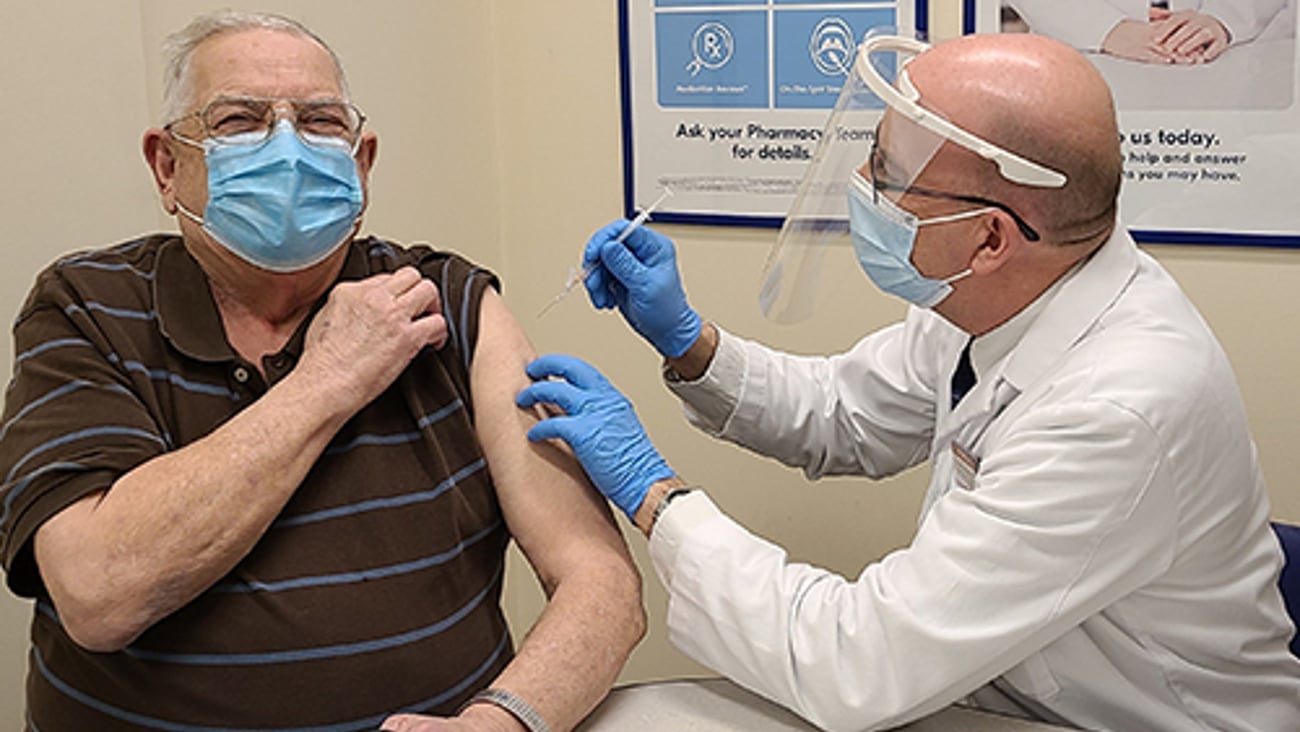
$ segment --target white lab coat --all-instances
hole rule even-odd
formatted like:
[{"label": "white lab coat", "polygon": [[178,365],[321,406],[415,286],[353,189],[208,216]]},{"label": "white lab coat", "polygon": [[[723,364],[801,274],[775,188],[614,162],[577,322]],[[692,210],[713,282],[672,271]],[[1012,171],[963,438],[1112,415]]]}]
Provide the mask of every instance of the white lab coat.
[{"label": "white lab coat", "polygon": [[[1149,0],[1007,0],[1034,32],[1052,37],[1083,51],[1098,51],[1107,34],[1122,20],[1148,20]],[[1288,4],[1288,0],[1170,0],[1170,11],[1194,10],[1217,18],[1228,31],[1231,44],[1235,45],[1255,39]]]},{"label": "white lab coat", "polygon": [[973,703],[1094,729],[1184,732],[1195,730],[1293,732],[1300,727],[1300,664],[1285,648],[1293,630],[1276,588],[1282,553],[1267,523],[1269,508],[1243,408],[1227,359],[1202,319],[1166,272],[1121,232],[1018,317],[974,342],[973,357],[979,382],[952,412],[947,381],[967,336],[930,311],[911,309],[905,322],[870,335],[845,354],[824,358],[790,356],[724,333],[710,370],[696,383],[670,383],[698,427],[816,475],[835,474],[888,475],[929,459],[933,474],[914,542],[866,568],[855,581],[788,560],[783,551],[733,523],[699,490],[671,503],[651,534],[651,558],[670,595],[667,620],[673,642],[690,656],[830,730],[866,730],[895,726],[967,697]]}]

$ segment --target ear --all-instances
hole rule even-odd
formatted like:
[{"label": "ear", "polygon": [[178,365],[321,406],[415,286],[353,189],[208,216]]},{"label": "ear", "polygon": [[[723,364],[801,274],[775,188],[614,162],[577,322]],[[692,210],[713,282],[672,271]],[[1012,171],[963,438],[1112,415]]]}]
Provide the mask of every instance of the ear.
[{"label": "ear", "polygon": [[1005,266],[1024,243],[1023,237],[1013,218],[1004,211],[994,210],[987,216],[981,217],[976,236],[980,239],[969,265],[974,274],[987,275],[995,272]]},{"label": "ear", "polygon": [[363,189],[363,205],[368,209],[369,197],[369,175],[377,158],[378,150],[377,134],[371,132],[364,132],[354,156],[356,163],[358,175]]},{"label": "ear", "polygon": [[145,131],[142,143],[143,154],[153,176],[164,209],[169,215],[177,212],[176,204],[175,181],[176,161],[172,146],[173,141],[166,131],[155,127]]},{"label": "ear", "polygon": [[371,132],[364,132],[355,155],[359,176],[364,186],[368,187],[369,174],[377,158],[378,150],[377,134]]}]

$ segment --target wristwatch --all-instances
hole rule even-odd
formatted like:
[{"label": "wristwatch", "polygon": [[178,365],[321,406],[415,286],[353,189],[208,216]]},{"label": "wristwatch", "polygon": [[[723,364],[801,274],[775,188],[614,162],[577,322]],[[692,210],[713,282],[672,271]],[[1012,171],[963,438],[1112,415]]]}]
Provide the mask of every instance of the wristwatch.
[{"label": "wristwatch", "polygon": [[671,489],[659,502],[656,506],[652,514],[651,529],[657,524],[662,514],[673,500],[679,497],[687,494],[694,490],[695,486],[684,486]]},{"label": "wristwatch", "polygon": [[501,708],[513,715],[520,721],[529,732],[549,732],[549,728],[546,722],[530,704],[516,694],[505,689],[497,688],[485,688],[475,694],[461,706],[461,711],[474,703],[489,703]]}]

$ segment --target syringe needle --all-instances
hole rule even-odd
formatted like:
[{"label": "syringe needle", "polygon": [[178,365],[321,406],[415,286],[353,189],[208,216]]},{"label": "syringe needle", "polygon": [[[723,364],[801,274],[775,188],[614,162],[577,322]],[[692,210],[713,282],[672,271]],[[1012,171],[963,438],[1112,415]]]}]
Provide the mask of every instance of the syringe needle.
[{"label": "syringe needle", "polygon": [[[622,243],[637,229],[647,221],[653,211],[668,197],[673,193],[666,187],[657,199],[648,206],[643,208],[620,232],[614,240],[618,243]],[[537,315],[539,319],[569,294],[577,284],[584,282],[595,268],[597,262],[592,262],[576,274],[572,274],[569,280],[561,291],[548,303],[541,310]]]},{"label": "syringe needle", "polygon": [[537,316],[539,319],[547,313],[552,308],[562,300],[563,300],[570,290],[572,288],[565,288],[540,310]]}]

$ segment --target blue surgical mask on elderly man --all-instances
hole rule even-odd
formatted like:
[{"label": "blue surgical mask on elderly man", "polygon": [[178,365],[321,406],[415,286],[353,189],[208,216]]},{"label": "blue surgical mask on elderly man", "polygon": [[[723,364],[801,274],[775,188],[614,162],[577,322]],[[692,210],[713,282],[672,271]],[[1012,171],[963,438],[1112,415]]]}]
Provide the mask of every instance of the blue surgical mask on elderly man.
[{"label": "blue surgical mask on elderly man", "polygon": [[849,189],[849,216],[851,240],[860,265],[869,278],[883,291],[923,308],[929,308],[939,303],[952,292],[952,283],[971,274],[970,268],[944,279],[927,278],[910,261],[919,226],[962,220],[993,210],[989,207],[923,220],[901,208],[886,196],[878,194],[860,173],[854,171]]},{"label": "blue surgical mask on elderly man", "polygon": [[[363,191],[350,145],[339,139],[313,136],[310,144],[304,142],[289,121],[281,118],[269,138],[248,145],[236,135],[229,138],[210,138],[203,141],[208,175],[208,201],[202,219],[177,203],[182,213],[201,225],[210,236],[232,253],[262,269],[283,273],[303,270],[324,260],[341,246],[354,229],[363,205]],[[260,138],[262,133],[249,133],[250,138]]]}]

